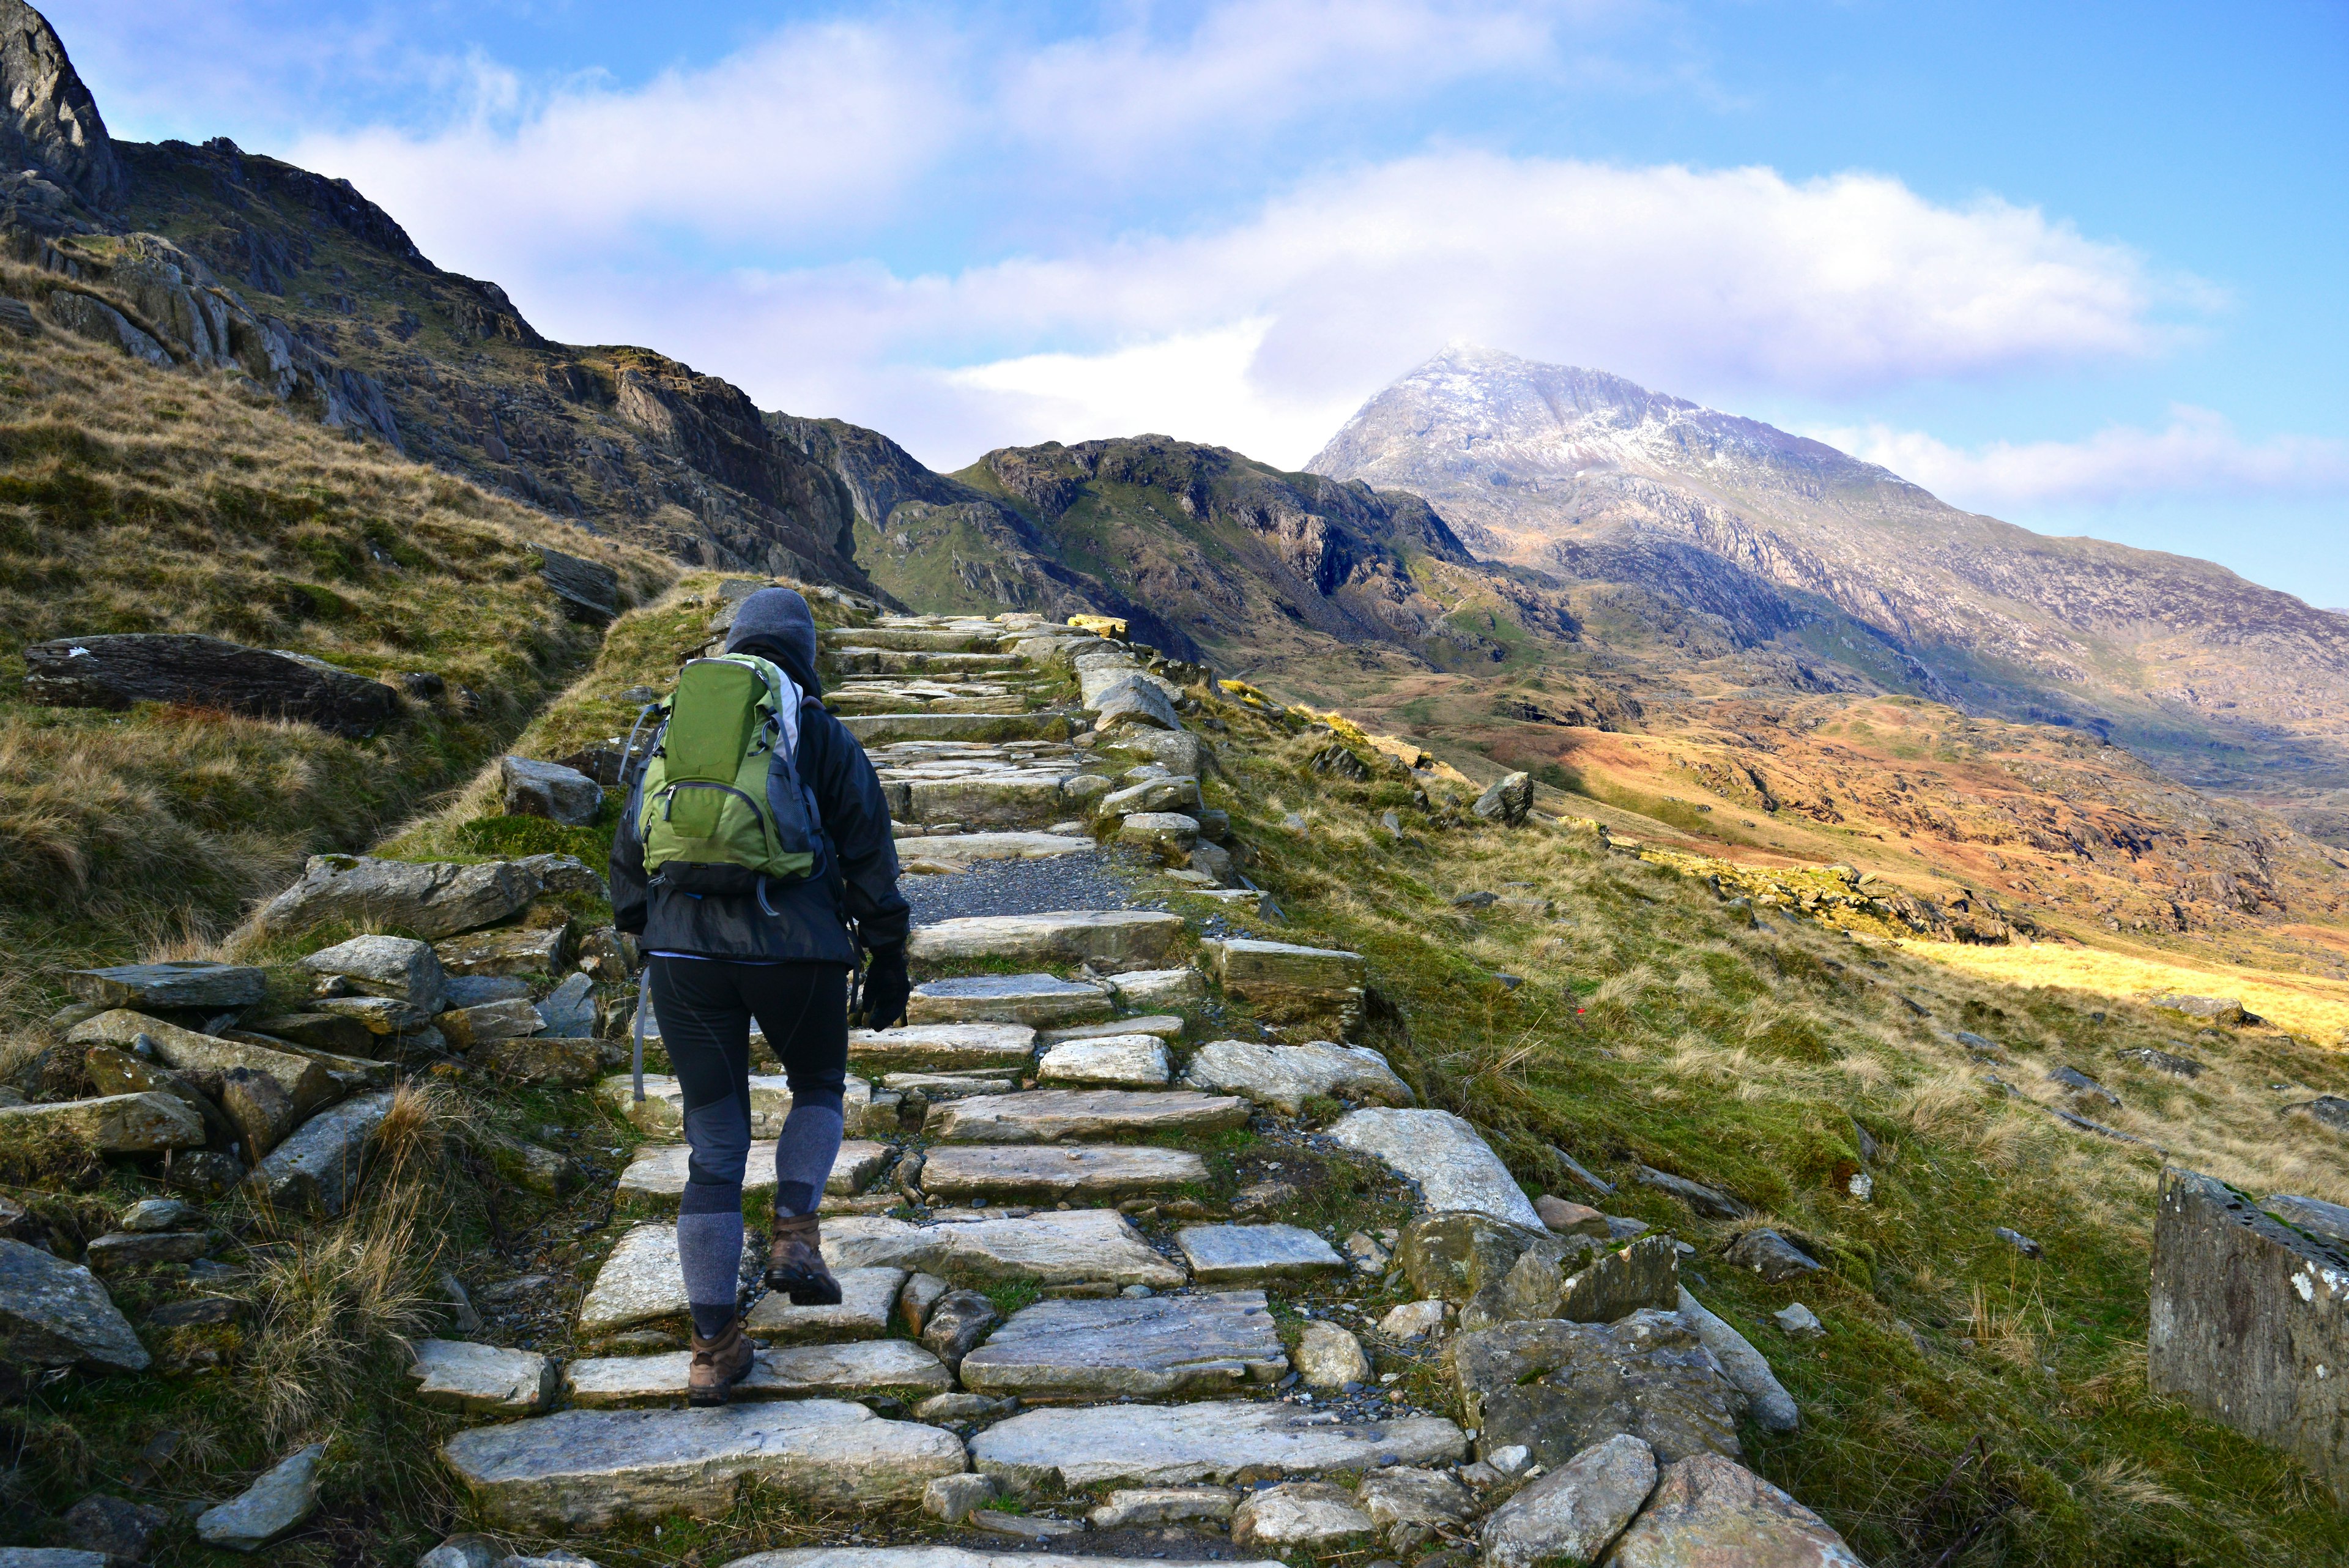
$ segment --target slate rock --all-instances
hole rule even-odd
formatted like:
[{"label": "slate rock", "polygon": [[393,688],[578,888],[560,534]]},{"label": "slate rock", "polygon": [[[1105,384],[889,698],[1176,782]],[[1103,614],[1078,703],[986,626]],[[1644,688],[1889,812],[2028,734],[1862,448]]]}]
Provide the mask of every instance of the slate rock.
[{"label": "slate rock", "polygon": [[967,1355],[1002,1318],[988,1297],[975,1290],[957,1289],[937,1299],[926,1314],[919,1341],[952,1372],[958,1370]]},{"label": "slate rock", "polygon": [[244,1181],[257,1199],[279,1210],[298,1210],[324,1219],[338,1216],[357,1193],[367,1148],[393,1104],[398,1091],[387,1090],[351,1100],[310,1118],[255,1167]]},{"label": "slate rock", "polygon": [[2262,1206],[2272,1216],[2299,1230],[2334,1245],[2349,1248],[2349,1208],[2305,1197],[2278,1194],[2268,1197]]},{"label": "slate rock", "polygon": [[237,1128],[195,1085],[150,1055],[141,1056],[123,1048],[101,1044],[88,1046],[83,1057],[85,1070],[101,1096],[155,1092],[170,1095],[196,1114],[204,1126],[208,1146],[223,1152],[240,1138]]},{"label": "slate rock", "polygon": [[931,1274],[916,1272],[905,1277],[896,1302],[909,1329],[917,1338],[926,1324],[928,1311],[953,1288],[948,1282]]},{"label": "slate rock", "polygon": [[2059,1066],[2047,1073],[2049,1080],[2081,1096],[2118,1107],[2122,1103],[2118,1096],[2094,1079],[2068,1066]]},{"label": "slate rock", "polygon": [[[503,927],[450,938],[435,943],[435,950],[453,985],[462,979],[518,981],[523,976],[554,972],[564,968],[570,951],[570,929],[566,922],[547,926]],[[507,993],[527,999],[531,989],[525,984],[520,992]]]},{"label": "slate rock", "polygon": [[993,1477],[965,1473],[932,1477],[926,1484],[922,1499],[923,1513],[950,1525],[964,1523],[976,1511],[997,1500],[999,1485]]},{"label": "slate rock", "polygon": [[396,714],[398,701],[389,686],[316,659],[249,648],[208,636],[170,633],[123,633],[50,639],[25,647],[25,694],[31,701],[55,706],[122,710],[142,701],[225,711],[246,717],[305,722],[348,740],[371,736]]},{"label": "slate rock", "polygon": [[326,1444],[314,1444],[295,1451],[259,1478],[241,1496],[205,1511],[196,1521],[197,1536],[208,1544],[247,1552],[255,1552],[297,1527],[316,1511]]},{"label": "slate rock", "polygon": [[63,978],[68,991],[85,1002],[102,1004],[103,1009],[198,1008],[222,1011],[245,1008],[260,1002],[266,996],[266,973],[259,968],[188,960],[67,971]]},{"label": "slate rock", "polygon": [[[1678,1311],[1680,1290],[1677,1251],[1671,1240],[1661,1236],[1647,1236],[1619,1251],[1602,1251],[1579,1265],[1553,1262],[1544,1248],[1531,1248],[1520,1257],[1503,1283],[1501,1307],[1510,1319],[1555,1318],[1576,1322],[1612,1322],[1646,1307]],[[1461,1315],[1464,1329],[1483,1326],[1464,1306]],[[1471,1297],[1470,1307],[1484,1305],[1479,1297]]]},{"label": "slate rock", "polygon": [[1702,1216],[1718,1219],[1741,1219],[1750,1216],[1754,1210],[1741,1200],[1700,1183],[1642,1165],[1638,1168],[1638,1179],[1641,1185],[1649,1186],[1681,1199]]},{"label": "slate rock", "polygon": [[61,1519],[71,1550],[101,1553],[126,1563],[138,1563],[145,1559],[153,1537],[169,1521],[170,1515],[161,1508],[134,1502],[102,1493],[92,1493],[67,1510]]},{"label": "slate rock", "polygon": [[552,1407],[561,1381],[552,1360],[535,1352],[429,1337],[412,1342],[414,1360],[409,1376],[417,1383],[417,1398],[428,1405],[477,1414],[533,1415]]},{"label": "slate rock", "polygon": [[[781,1345],[758,1350],[750,1372],[732,1389],[733,1400],[883,1396],[915,1400],[947,1390],[953,1381],[948,1371],[931,1352],[905,1340],[883,1338],[845,1343]],[[655,1405],[674,1406],[687,1398],[691,1355],[688,1349],[650,1355],[626,1355],[573,1361],[564,1376],[570,1403],[576,1407],[614,1408]]]},{"label": "slate rock", "polygon": [[442,1010],[446,981],[440,961],[429,943],[410,938],[378,935],[363,935],[309,954],[301,961],[301,967],[316,974],[339,976],[366,993],[407,1002],[427,1017]]},{"label": "slate rock", "polygon": [[1261,1016],[1273,1023],[1330,1024],[1341,1037],[1360,1024],[1367,970],[1361,956],[1351,952],[1247,938],[1229,938],[1202,942],[1202,956],[1226,993],[1248,1003]]},{"label": "slate rock", "polygon": [[1044,1407],[1022,1411],[979,1432],[970,1444],[973,1467],[1020,1490],[1058,1484],[1071,1490],[1102,1485],[1171,1486],[1206,1480],[1227,1481],[1245,1470],[1312,1476],[1341,1471],[1366,1471],[1387,1462],[1426,1465],[1454,1462],[1466,1444],[1459,1427],[1442,1417],[1419,1416],[1380,1421],[1331,1421],[1323,1414],[1278,1403],[1208,1401],[1169,1405],[1141,1404]]},{"label": "slate rock", "polygon": [[1199,841],[1199,824],[1195,817],[1180,813],[1138,813],[1126,815],[1120,825],[1116,836],[1118,843],[1154,852],[1171,865],[1184,865]]},{"label": "slate rock", "polygon": [[545,1034],[567,1038],[590,1038],[595,1033],[595,1011],[592,981],[587,975],[576,972],[565,977],[550,994],[537,1002],[537,1010]]},{"label": "slate rock", "polygon": [[575,769],[560,763],[508,755],[500,758],[502,808],[508,816],[536,816],[567,826],[590,826],[595,822],[603,805],[603,788],[596,781]]},{"label": "slate rock", "polygon": [[1782,1332],[1793,1338],[1807,1339],[1823,1337],[1826,1332],[1823,1324],[1811,1309],[1800,1303],[1795,1303],[1774,1313],[1773,1317]]},{"label": "slate rock", "polygon": [[1665,1463],[1694,1452],[1740,1453],[1735,1425],[1746,1404],[1694,1332],[1674,1313],[1646,1309],[1609,1324],[1547,1321],[1510,1322],[1457,1337],[1447,1348],[1446,1360],[1485,1452],[1521,1443],[1546,1467],[1555,1469],[1583,1449],[1621,1431],[1643,1438]]},{"label": "slate rock", "polygon": [[994,1197],[1046,1201],[1072,1200],[1112,1201],[1130,1196],[1169,1192],[1187,1185],[1207,1183],[1212,1177],[1201,1156],[1185,1149],[1120,1146],[986,1146],[939,1144],[927,1150],[920,1175],[921,1189],[934,1200]]},{"label": "slate rock", "polygon": [[1246,1125],[1249,1108],[1244,1100],[1185,1091],[1040,1090],[958,1100],[933,1113],[924,1130],[934,1141],[1027,1143],[1108,1137],[1124,1133],[1208,1133]]},{"label": "slate rock", "polygon": [[1132,971],[1112,975],[1108,981],[1121,1005],[1133,1010],[1179,1006],[1201,1001],[1205,995],[1205,978],[1196,969],[1184,968]]},{"label": "slate rock", "polygon": [[581,1087],[597,1082],[611,1069],[627,1059],[627,1047],[620,1042],[574,1036],[540,1035],[503,1038],[476,1044],[468,1054],[469,1062],[502,1078],[523,1084]]},{"label": "slate rock", "polygon": [[453,1047],[462,1051],[491,1041],[524,1037],[538,1033],[546,1025],[538,1010],[526,996],[487,1002],[469,1007],[451,1007],[437,1015],[434,1022]]},{"label": "slate rock", "polygon": [[1290,1046],[1224,1039],[1201,1045],[1185,1067],[1183,1081],[1201,1088],[1238,1095],[1294,1116],[1309,1098],[1329,1096],[1390,1106],[1409,1106],[1415,1100],[1413,1092],[1392,1071],[1383,1055],[1371,1048],[1318,1042]]},{"label": "slate rock", "polygon": [[2326,1095],[2284,1107],[2288,1111],[2301,1113],[2335,1131],[2349,1134],[2349,1098]]},{"label": "slate rock", "polygon": [[469,1009],[520,1001],[529,1002],[533,993],[529,982],[518,977],[498,974],[476,973],[460,974],[448,973],[444,963],[444,1009]]},{"label": "slate rock", "polygon": [[2121,1049],[2116,1053],[2116,1057],[2175,1076],[2190,1079],[2198,1077],[2205,1071],[2204,1064],[2198,1061],[2150,1047]]},{"label": "slate rock", "polygon": [[0,1239],[0,1356],[21,1366],[57,1367],[79,1365],[99,1369],[143,1370],[150,1357],[105,1288],[88,1268],[67,1263],[41,1250],[11,1240]]},{"label": "slate rock", "polygon": [[390,1037],[419,1033],[429,1026],[433,1015],[403,999],[369,995],[345,995],[315,998],[309,1004],[313,1010],[357,1022],[376,1040],[372,1050]]},{"label": "slate rock", "polygon": [[1506,1168],[1470,1123],[1448,1112],[1428,1109],[1365,1109],[1350,1113],[1332,1127],[1330,1136],[1342,1147],[1373,1156],[1418,1186],[1426,1210],[1480,1213],[1523,1227],[1539,1229],[1539,1216]]},{"label": "slate rock", "polygon": [[1136,675],[1112,684],[1093,699],[1090,706],[1096,714],[1095,730],[1102,734],[1120,728],[1147,728],[1169,731],[1180,730],[1182,724],[1173,704],[1162,689]]},{"label": "slate rock", "polygon": [[509,1555],[505,1546],[492,1537],[473,1532],[463,1532],[448,1537],[417,1560],[416,1568],[500,1568]]},{"label": "slate rock", "polygon": [[1513,1313],[1506,1287],[1520,1262],[1529,1256],[1554,1272],[1569,1260],[1596,1248],[1588,1238],[1559,1239],[1543,1230],[1501,1220],[1479,1212],[1454,1210],[1423,1216],[1402,1229],[1395,1256],[1418,1294],[1460,1303],[1475,1327],[1525,1314]]},{"label": "slate rock", "polygon": [[[903,1269],[885,1267],[835,1269],[843,1298],[838,1304],[797,1306],[782,1293],[770,1293],[761,1297],[747,1318],[747,1326],[755,1336],[779,1345],[826,1341],[845,1341],[875,1338],[887,1333],[892,1306],[906,1276]],[[681,1281],[677,1300],[683,1302]]]},{"label": "slate rock", "polygon": [[238,1130],[246,1155],[257,1159],[269,1154],[298,1123],[294,1103],[277,1080],[254,1068],[233,1067],[221,1074],[216,1097],[222,1114]]},{"label": "slate rock", "polygon": [[1175,1242],[1190,1265],[1195,1279],[1200,1285],[1247,1284],[1307,1278],[1345,1272],[1345,1261],[1319,1234],[1288,1224],[1235,1225],[1186,1226],[1177,1231]]},{"label": "slate rock", "polygon": [[949,1023],[921,1026],[908,1025],[884,1031],[853,1030],[850,1034],[849,1059],[854,1070],[868,1074],[910,1071],[961,1072],[988,1070],[1024,1071],[1033,1064],[1037,1041],[1036,1030],[1019,1023]]},{"label": "slate rock", "polygon": [[398,928],[431,942],[499,922],[521,912],[545,888],[545,877],[519,862],[504,861],[466,866],[442,862],[417,863],[346,855],[312,856],[301,878],[262,908],[256,923],[284,933],[336,921],[347,925],[378,924]]},{"label": "slate rock", "polygon": [[1109,1036],[1060,1044],[1047,1050],[1035,1065],[1039,1082],[1065,1085],[1123,1087],[1164,1086],[1172,1072],[1164,1042],[1150,1034]]},{"label": "slate rock", "polygon": [[1775,1283],[1822,1269],[1818,1262],[1772,1229],[1751,1231],[1739,1237],[1723,1254],[1724,1261],[1759,1274],[1766,1282]]},{"label": "slate rock", "polygon": [[1325,1481],[1285,1482],[1249,1493],[1239,1504],[1233,1516],[1232,1539],[1237,1546],[1277,1554],[1290,1552],[1332,1552],[1373,1532],[1373,1522],[1347,1490]]},{"label": "slate rock", "polygon": [[175,1199],[148,1199],[136,1201],[124,1211],[119,1222],[123,1231],[135,1233],[147,1233],[169,1231],[197,1217],[197,1211],[185,1202]]},{"label": "slate rock", "polygon": [[978,1023],[1019,1024],[1039,1027],[1106,1018],[1113,1009],[1110,994],[1102,986],[1040,973],[1022,975],[975,975],[928,981],[914,987],[908,1000],[907,1023],[916,1026]]},{"label": "slate rock", "polygon": [[616,572],[609,566],[540,545],[533,546],[540,559],[539,575],[572,619],[598,624],[615,619],[618,613],[619,585]]},{"label": "slate rock", "polygon": [[1694,1564],[1737,1563],[1742,1568],[1866,1568],[1860,1560],[1826,1522],[1782,1490],[1724,1457],[1702,1453],[1667,1464],[1643,1512],[1623,1532],[1609,1560],[1610,1568],[1691,1568]]},{"label": "slate rock", "polygon": [[448,1438],[441,1452],[485,1520],[505,1529],[536,1532],[598,1529],[619,1521],[679,1513],[697,1518],[720,1517],[735,1506],[740,1483],[748,1478],[806,1507],[858,1507],[916,1502],[929,1479],[966,1469],[964,1446],[951,1433],[909,1422],[883,1420],[860,1404],[812,1398],[681,1410],[566,1410],[533,1420],[473,1428]]},{"label": "slate rock", "polygon": [[2044,1248],[2036,1241],[2008,1227],[1994,1227],[1992,1233],[1997,1239],[2014,1248],[2027,1257],[2036,1259],[2044,1256]]},{"label": "slate rock", "polygon": [[142,1092],[78,1100],[0,1106],[0,1135],[20,1139],[54,1137],[89,1150],[108,1154],[152,1154],[169,1150],[202,1148],[207,1139],[204,1120],[180,1098],[162,1092]]},{"label": "slate rock", "polygon": [[2183,994],[2158,994],[2147,998],[2148,1004],[2156,1010],[2168,1012],[2194,1023],[2215,1026],[2236,1027],[2247,1023],[2249,1017],[2240,999]]},{"label": "slate rock", "polygon": [[1485,1568],[1534,1568],[1547,1562],[1595,1563],[1637,1513],[1657,1483],[1658,1468],[1652,1449],[1638,1437],[1619,1433],[1580,1451],[1513,1496],[1486,1520],[1480,1537]]},{"label": "slate rock", "polygon": [[1009,1219],[922,1226],[878,1216],[829,1219],[823,1226],[823,1255],[835,1272],[844,1268],[886,1266],[927,1272],[960,1285],[978,1286],[1030,1279],[1041,1285],[1097,1282],[1168,1289],[1185,1283],[1185,1272],[1155,1252],[1124,1217],[1111,1210],[1078,1210]]},{"label": "slate rock", "polygon": [[1535,1199],[1535,1207],[1545,1227],[1556,1235],[1587,1235],[1603,1241],[1610,1236],[1607,1216],[1596,1209],[1545,1193]]},{"label": "slate rock", "polygon": [[974,1391],[1037,1399],[1195,1397],[1274,1382],[1288,1368],[1278,1334],[1261,1291],[1229,1291],[1178,1296],[1041,1301],[1021,1309],[960,1363],[960,1381]]},{"label": "slate rock", "polygon": [[1400,1304],[1391,1309],[1380,1321],[1380,1332],[1398,1340],[1407,1340],[1441,1333],[1444,1322],[1446,1303],[1443,1300],[1431,1298]]},{"label": "slate rock", "polygon": [[91,1239],[85,1249],[85,1262],[94,1273],[109,1277],[137,1270],[194,1262],[210,1251],[215,1239],[208,1231],[181,1231],[155,1234],[113,1233]]},{"label": "slate rock", "polygon": [[1162,911],[1141,909],[1048,911],[1039,914],[956,918],[915,927],[909,938],[908,957],[916,962],[949,962],[990,960],[1011,963],[1090,962],[1098,970],[1110,972],[1154,968],[1165,957],[1184,925],[1181,917]]},{"label": "slate rock", "polygon": [[1230,1490],[1218,1487],[1163,1487],[1115,1490],[1086,1516],[1089,1523],[1098,1532],[1195,1521],[1228,1527],[1238,1500]]},{"label": "slate rock", "polygon": [[1794,1399],[1778,1381],[1765,1358],[1732,1325],[1703,1306],[1682,1287],[1678,1306],[1682,1317],[1709,1350],[1731,1384],[1747,1397],[1751,1416],[1764,1430],[1784,1433],[1800,1428],[1800,1412]]}]

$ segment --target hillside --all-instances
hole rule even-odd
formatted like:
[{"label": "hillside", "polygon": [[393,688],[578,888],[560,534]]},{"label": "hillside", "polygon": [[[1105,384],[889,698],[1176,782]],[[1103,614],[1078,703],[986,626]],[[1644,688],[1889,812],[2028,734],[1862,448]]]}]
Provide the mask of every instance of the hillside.
[{"label": "hillside", "polygon": [[[2205,562],[2090,540],[2050,538],[1948,506],[1915,485],[1818,442],[1643,389],[1602,372],[1537,364],[1485,349],[1453,348],[1374,396],[1307,466],[1314,472],[1424,495],[1480,553],[1565,578],[1635,584],[1718,617],[1742,643],[1762,643],[1838,611],[1916,668],[1912,680],[1888,684],[1980,712],[2093,730],[2189,784],[2288,811],[2308,832],[2349,844],[2334,814],[2349,796],[2349,623]],[[1884,680],[1876,649],[1858,663],[1814,637],[1816,653]]]}]

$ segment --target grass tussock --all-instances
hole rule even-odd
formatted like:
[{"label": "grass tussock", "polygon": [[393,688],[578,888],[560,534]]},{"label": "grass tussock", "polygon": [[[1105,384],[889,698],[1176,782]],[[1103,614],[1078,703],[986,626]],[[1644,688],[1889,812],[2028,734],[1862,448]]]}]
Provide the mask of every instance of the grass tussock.
[{"label": "grass tussock", "polygon": [[[202,943],[319,849],[357,848],[491,758],[596,651],[598,629],[566,618],[536,573],[540,543],[613,565],[633,599],[657,595],[671,575],[665,564],[239,393],[225,379],[158,369],[45,327],[36,337],[0,337],[0,934],[13,946],[51,946],[75,957],[123,957],[174,939]],[[152,631],[195,633],[315,656],[367,676],[439,675],[442,696],[403,699],[400,714],[376,737],[354,742],[301,725],[145,703],[127,712],[41,707],[20,700],[26,646],[55,637]],[[15,1017],[51,997],[0,996]]]}]

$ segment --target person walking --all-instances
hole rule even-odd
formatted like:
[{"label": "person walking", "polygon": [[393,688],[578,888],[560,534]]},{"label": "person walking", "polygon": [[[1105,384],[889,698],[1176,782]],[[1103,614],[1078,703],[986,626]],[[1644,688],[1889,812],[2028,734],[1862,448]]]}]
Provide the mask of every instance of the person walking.
[{"label": "person walking", "polygon": [[[814,618],[799,593],[771,587],[742,600],[725,643],[726,659],[688,663],[633,785],[609,861],[615,922],[647,955],[643,990],[682,1093],[689,1157],[678,1227],[678,1252],[692,1319],[688,1402],[719,1406],[751,1366],[753,1348],[737,1312],[745,1230],[741,1192],[751,1139],[749,1031],[754,1018],[786,1072],[792,1100],[776,1145],[772,1234],[765,1283],[798,1304],[838,1304],[841,1291],[822,1257],[818,1207],[843,1137],[850,981],[862,949],[869,955],[863,988],[864,1023],[883,1029],[903,1019],[909,991],[905,950],[909,920],[885,794],[863,748],[820,702]],[[710,722],[711,693],[739,693],[734,728]]]}]

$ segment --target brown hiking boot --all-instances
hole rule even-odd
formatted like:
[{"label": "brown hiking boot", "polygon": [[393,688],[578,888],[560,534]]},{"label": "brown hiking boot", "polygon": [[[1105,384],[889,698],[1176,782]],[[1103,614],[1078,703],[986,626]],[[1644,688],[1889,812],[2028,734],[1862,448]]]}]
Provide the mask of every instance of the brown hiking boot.
[{"label": "brown hiking boot", "polygon": [[841,1289],[822,1257],[818,1217],[813,1213],[802,1216],[776,1215],[765,1282],[770,1290],[785,1293],[795,1305],[838,1305],[842,1300]]},{"label": "brown hiking boot", "polygon": [[751,1371],[755,1347],[738,1317],[717,1337],[706,1340],[697,1334],[692,1336],[688,1394],[689,1406],[721,1406],[729,1403],[732,1386]]}]

